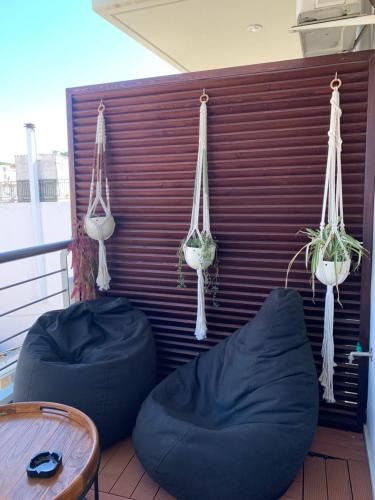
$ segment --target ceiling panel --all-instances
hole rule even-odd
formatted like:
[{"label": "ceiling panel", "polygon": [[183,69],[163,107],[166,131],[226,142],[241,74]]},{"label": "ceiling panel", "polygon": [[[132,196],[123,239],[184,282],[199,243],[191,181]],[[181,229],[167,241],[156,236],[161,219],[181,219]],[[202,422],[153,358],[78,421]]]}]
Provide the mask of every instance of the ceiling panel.
[{"label": "ceiling panel", "polygon": [[[93,0],[93,8],[102,16],[182,71],[193,71],[297,58],[302,56],[298,34],[288,33],[288,28],[296,22],[295,0],[264,0],[254,1],[244,0],[228,1],[206,0],[116,0]],[[247,29],[251,24],[259,24],[263,26],[262,31],[252,32]]]}]

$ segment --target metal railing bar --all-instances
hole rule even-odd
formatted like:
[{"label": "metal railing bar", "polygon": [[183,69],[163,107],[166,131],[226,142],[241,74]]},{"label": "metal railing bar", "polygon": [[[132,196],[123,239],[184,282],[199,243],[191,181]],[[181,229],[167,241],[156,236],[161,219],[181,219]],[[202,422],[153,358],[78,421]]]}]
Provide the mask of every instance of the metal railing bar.
[{"label": "metal railing bar", "polygon": [[[57,202],[57,201],[70,198],[70,183],[69,179],[62,179],[54,178],[52,179],[39,179],[39,195],[40,201],[52,201]],[[10,181],[0,182],[0,202],[30,202],[30,185],[29,180],[20,180],[18,181]]]},{"label": "metal railing bar", "polygon": [[27,328],[15,334],[0,341],[0,344],[4,343],[17,337],[28,331],[31,328]]},{"label": "metal railing bar", "polygon": [[22,348],[22,344],[8,349],[4,351],[0,351],[0,360],[3,359],[8,356],[8,353],[12,353],[17,351],[21,349]]},{"label": "metal railing bar", "polygon": [[66,240],[47,244],[45,244],[31,247],[15,250],[0,253],[0,264],[36,256],[54,252],[60,250],[62,250],[68,247],[72,240]]},{"label": "metal railing bar", "polygon": [[18,359],[15,360],[0,368],[0,373],[14,364],[17,363]]},{"label": "metal railing bar", "polygon": [[56,274],[66,271],[67,271],[67,268],[63,268],[58,270],[48,273],[38,276],[25,280],[1,287],[0,286],[0,291],[1,291],[17,286],[27,283],[46,277]]},{"label": "metal railing bar", "polygon": [[4,313],[0,314],[0,318],[12,313],[20,310],[30,306],[48,299],[58,295],[64,293],[69,290],[66,288],[58,292],[48,295],[29,303],[23,305],[14,309],[7,311]]}]

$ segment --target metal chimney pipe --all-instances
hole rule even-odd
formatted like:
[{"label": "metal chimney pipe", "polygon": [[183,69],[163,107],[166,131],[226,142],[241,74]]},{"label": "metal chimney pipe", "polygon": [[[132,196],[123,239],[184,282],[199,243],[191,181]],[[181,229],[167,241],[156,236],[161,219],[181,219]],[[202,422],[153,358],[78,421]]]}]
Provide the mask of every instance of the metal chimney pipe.
[{"label": "metal chimney pipe", "polygon": [[[38,167],[36,147],[35,125],[31,123],[26,123],[25,126],[26,130],[28,171],[30,191],[30,200],[32,220],[34,240],[33,242],[35,245],[39,245],[43,244],[43,237],[42,222],[40,200],[39,184]],[[45,260],[44,255],[36,257],[36,264],[39,277],[46,273]],[[46,290],[45,278],[37,280],[38,290],[38,298],[42,298],[47,295]]]}]

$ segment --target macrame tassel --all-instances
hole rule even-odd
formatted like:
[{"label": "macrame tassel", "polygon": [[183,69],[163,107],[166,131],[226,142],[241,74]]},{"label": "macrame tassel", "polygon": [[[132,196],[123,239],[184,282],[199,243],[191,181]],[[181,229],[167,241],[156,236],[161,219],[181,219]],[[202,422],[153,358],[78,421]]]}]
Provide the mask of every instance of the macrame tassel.
[{"label": "macrame tassel", "polygon": [[197,314],[195,334],[197,340],[203,340],[206,338],[207,328],[206,324],[205,307],[205,303],[204,280],[203,273],[200,267],[197,271],[198,280],[197,289]]},{"label": "macrame tassel", "polygon": [[319,380],[324,388],[323,398],[328,402],[333,403],[335,402],[333,387],[333,383],[334,367],[337,366],[334,360],[334,342],[333,335],[334,313],[334,301],[333,286],[328,284],[326,293],[325,302],[324,331],[324,335],[321,352],[323,360],[323,368]]},{"label": "macrame tassel", "polygon": [[98,273],[96,283],[100,291],[105,291],[109,289],[109,285],[111,278],[108,272],[106,257],[106,251],[104,241],[100,239],[98,240],[99,244],[99,254]]}]

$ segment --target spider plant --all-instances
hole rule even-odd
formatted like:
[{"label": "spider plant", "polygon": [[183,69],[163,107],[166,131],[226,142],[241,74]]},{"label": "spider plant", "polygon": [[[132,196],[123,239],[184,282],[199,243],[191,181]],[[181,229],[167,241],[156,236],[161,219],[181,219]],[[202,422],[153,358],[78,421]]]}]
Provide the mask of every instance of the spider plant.
[{"label": "spider plant", "polygon": [[[218,280],[219,272],[219,262],[216,250],[213,263],[210,266],[203,270],[204,283],[205,287],[205,292],[211,293],[213,306],[218,308],[218,303],[216,299],[219,291],[219,284]],[[193,248],[202,248],[202,263],[208,262],[212,258],[211,253],[212,244],[213,245],[217,246],[216,242],[212,235],[202,234],[202,240],[197,237],[193,236],[187,241],[187,246]],[[183,267],[186,262],[184,252],[184,247],[187,240],[183,239],[180,244],[177,253],[178,260],[177,269],[178,278],[177,283],[178,288],[184,288],[186,287]]]},{"label": "spider plant", "polygon": [[[310,241],[301,247],[289,262],[285,284],[287,288],[289,273],[294,263],[300,254],[305,252],[305,261],[306,269],[310,268],[313,295],[315,295],[315,274],[322,257],[324,261],[334,262],[335,273],[336,277],[336,288],[338,288],[338,279],[340,268],[340,263],[344,262],[349,257],[352,261],[352,267],[355,272],[359,268],[363,256],[368,256],[368,251],[364,248],[362,243],[347,233],[344,229],[339,229],[339,233],[341,240],[341,244],[335,232],[327,244],[331,231],[331,226],[327,224],[324,228],[321,236],[319,229],[306,228],[304,231],[300,231],[296,234],[304,234]],[[324,250],[323,256],[321,255]]]}]

